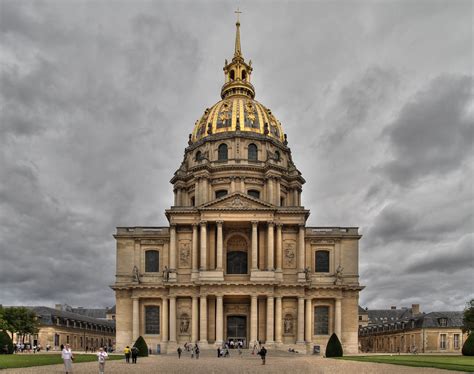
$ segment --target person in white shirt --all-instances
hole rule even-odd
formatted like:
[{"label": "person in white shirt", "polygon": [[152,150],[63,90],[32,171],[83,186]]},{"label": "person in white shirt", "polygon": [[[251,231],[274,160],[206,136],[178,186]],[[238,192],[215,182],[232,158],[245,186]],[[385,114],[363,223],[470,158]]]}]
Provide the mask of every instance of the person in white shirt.
[{"label": "person in white shirt", "polygon": [[74,358],[74,357],[69,344],[66,344],[63,350],[62,351],[61,356],[64,362],[65,369],[65,373],[67,374],[72,373],[72,362]]},{"label": "person in white shirt", "polygon": [[97,354],[99,366],[99,374],[104,374],[105,366],[105,361],[108,356],[107,352],[101,347],[100,349],[99,347],[99,351]]}]

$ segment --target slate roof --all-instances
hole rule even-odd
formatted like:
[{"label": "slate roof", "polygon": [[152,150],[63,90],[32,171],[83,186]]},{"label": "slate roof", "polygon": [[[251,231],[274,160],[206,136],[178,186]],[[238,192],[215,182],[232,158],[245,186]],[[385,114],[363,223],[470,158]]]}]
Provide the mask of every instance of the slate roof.
[{"label": "slate roof", "polygon": [[423,315],[417,318],[415,323],[416,327],[430,328],[431,327],[440,327],[439,320],[443,318],[447,319],[447,327],[454,327],[458,328],[463,326],[463,312],[459,311],[447,311],[443,312],[431,312]]},{"label": "slate roof", "polygon": [[116,305],[114,305],[114,306],[110,308],[107,310],[107,314],[116,314]]},{"label": "slate roof", "polygon": [[368,310],[368,314],[369,324],[380,324],[385,322],[389,323],[390,322],[396,322],[396,321],[408,319],[413,317],[412,310],[413,309],[409,308],[404,309],[396,309]]},{"label": "slate roof", "polygon": [[102,319],[106,319],[107,309],[103,308],[98,309],[82,308],[72,308],[72,312],[75,313],[83,315],[88,317]]},{"label": "slate roof", "polygon": [[368,310],[366,310],[359,305],[358,308],[358,314],[360,315],[364,315],[368,314]]},{"label": "slate roof", "polygon": [[55,324],[55,320],[53,319],[58,317],[77,321],[86,322],[94,324],[108,327],[115,328],[115,321],[111,320],[93,318],[88,316],[83,315],[71,312],[58,310],[53,308],[42,306],[27,306],[28,309],[33,310],[40,319],[42,324],[51,325]]}]

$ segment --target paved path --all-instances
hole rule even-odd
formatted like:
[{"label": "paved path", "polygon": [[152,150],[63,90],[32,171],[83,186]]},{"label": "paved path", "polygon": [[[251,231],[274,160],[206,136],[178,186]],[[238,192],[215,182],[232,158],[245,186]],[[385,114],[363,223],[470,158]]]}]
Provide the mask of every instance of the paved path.
[{"label": "paved path", "polygon": [[[260,356],[253,356],[246,351],[242,357],[237,357],[236,352],[232,352],[232,358],[218,358],[206,351],[198,360],[190,358],[189,354],[184,354],[180,360],[174,355],[165,355],[140,358],[137,365],[127,364],[123,361],[107,361],[105,374],[153,374],[157,373],[176,374],[237,374],[264,373],[281,374],[285,373],[296,374],[373,374],[450,374],[456,374],[460,372],[427,368],[419,368],[395,365],[326,359],[319,357],[294,354],[269,352],[266,366],[261,365]],[[50,365],[28,368],[2,370],[1,373],[42,374],[57,374],[64,373],[63,365]],[[88,363],[74,364],[74,374],[98,373],[98,365],[94,362]]]}]

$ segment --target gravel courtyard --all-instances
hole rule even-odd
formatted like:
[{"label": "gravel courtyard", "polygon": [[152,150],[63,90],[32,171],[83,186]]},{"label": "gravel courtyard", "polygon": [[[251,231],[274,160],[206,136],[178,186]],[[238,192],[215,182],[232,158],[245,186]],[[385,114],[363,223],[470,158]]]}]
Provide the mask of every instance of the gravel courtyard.
[{"label": "gravel courtyard", "polygon": [[[320,357],[299,355],[277,352],[270,352],[265,366],[261,365],[260,356],[253,356],[247,351],[243,353],[242,357],[238,357],[236,352],[229,358],[217,358],[208,351],[203,353],[199,360],[191,359],[189,354],[184,354],[180,360],[174,355],[153,356],[146,358],[139,358],[138,365],[128,364],[123,361],[107,361],[105,374],[163,373],[170,374],[186,373],[199,374],[216,374],[283,373],[297,374],[301,373],[330,374],[367,374],[377,373],[390,374],[422,374],[433,373],[446,374],[458,372],[428,368],[421,368],[392,365],[325,359]],[[54,374],[65,373],[62,364],[36,367],[2,370],[2,373],[42,374]],[[95,362],[74,364],[74,374],[93,373],[98,373],[98,366]]]}]

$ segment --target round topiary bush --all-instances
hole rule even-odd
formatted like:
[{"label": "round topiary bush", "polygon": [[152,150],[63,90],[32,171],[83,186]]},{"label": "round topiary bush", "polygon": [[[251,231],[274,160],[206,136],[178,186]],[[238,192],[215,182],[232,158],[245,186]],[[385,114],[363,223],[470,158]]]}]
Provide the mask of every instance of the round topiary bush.
[{"label": "round topiary bush", "polygon": [[329,339],[326,349],[326,353],[325,356],[328,357],[342,357],[343,355],[343,349],[341,344],[336,334],[334,332]]},{"label": "round topiary bush", "polygon": [[469,335],[462,348],[462,354],[465,356],[474,356],[474,332],[471,332]]},{"label": "round topiary bush", "polygon": [[13,344],[11,339],[9,335],[4,331],[0,331],[0,354],[12,354],[13,352]]},{"label": "round topiary bush", "polygon": [[138,356],[141,357],[147,357],[148,355],[148,347],[145,341],[142,336],[139,336],[139,337],[134,344],[134,347],[137,347],[139,350]]}]

